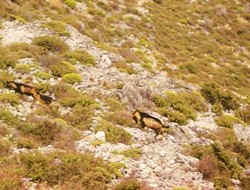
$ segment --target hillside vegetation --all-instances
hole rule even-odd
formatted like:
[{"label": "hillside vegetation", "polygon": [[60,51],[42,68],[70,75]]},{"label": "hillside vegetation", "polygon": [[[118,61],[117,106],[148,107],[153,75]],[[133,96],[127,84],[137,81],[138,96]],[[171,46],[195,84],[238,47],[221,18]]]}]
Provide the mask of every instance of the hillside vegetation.
[{"label": "hillside vegetation", "polygon": [[[112,189],[116,190],[157,189],[237,189],[248,190],[250,186],[250,140],[248,136],[250,121],[250,3],[246,0],[219,1],[211,0],[138,0],[100,0],[96,1],[84,0],[0,0],[0,173],[0,190],[37,188],[52,189]],[[161,139],[157,139],[152,131],[142,131],[132,120],[131,113],[135,108],[155,115],[169,125]],[[39,94],[54,98],[50,106],[34,100],[32,96],[23,96],[10,89],[6,83],[12,80],[35,86]],[[196,179],[182,180],[187,175]],[[154,163],[148,168],[149,161]],[[144,171],[149,168],[149,173]]]}]

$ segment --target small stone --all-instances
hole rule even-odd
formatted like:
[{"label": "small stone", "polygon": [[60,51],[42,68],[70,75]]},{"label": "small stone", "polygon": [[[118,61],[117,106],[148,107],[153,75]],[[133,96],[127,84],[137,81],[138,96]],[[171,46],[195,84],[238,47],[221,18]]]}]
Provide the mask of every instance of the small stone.
[{"label": "small stone", "polygon": [[156,173],[160,173],[162,171],[162,167],[158,166],[154,169],[155,174]]},{"label": "small stone", "polygon": [[231,182],[235,185],[239,185],[241,182],[239,180],[235,179],[231,179]]},{"label": "small stone", "polygon": [[144,179],[148,177],[150,173],[148,169],[146,169],[142,171],[141,174],[141,178]]},{"label": "small stone", "polygon": [[165,157],[166,156],[166,152],[165,151],[161,151],[158,153],[162,156],[160,157]]},{"label": "small stone", "polygon": [[95,135],[95,139],[103,141],[106,141],[105,134],[105,132],[103,131],[98,131]]},{"label": "small stone", "polygon": [[142,164],[139,165],[139,169],[140,171],[144,170],[147,166],[147,165],[142,163]]}]

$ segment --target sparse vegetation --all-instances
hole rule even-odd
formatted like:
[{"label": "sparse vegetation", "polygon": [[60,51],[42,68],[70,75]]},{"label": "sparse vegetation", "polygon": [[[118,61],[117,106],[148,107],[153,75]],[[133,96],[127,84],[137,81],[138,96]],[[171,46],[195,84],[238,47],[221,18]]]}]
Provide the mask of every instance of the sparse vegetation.
[{"label": "sparse vegetation", "polygon": [[40,71],[35,74],[35,75],[40,78],[46,80],[54,77],[49,73],[44,72]]},{"label": "sparse vegetation", "polygon": [[67,30],[66,28],[66,24],[65,23],[61,21],[55,20],[56,21],[51,21],[43,25],[43,26],[48,28],[56,32],[61,36],[70,36],[70,34]]},{"label": "sparse vegetation", "polygon": [[[15,40],[27,42],[7,44],[5,36],[0,37],[0,178],[0,189],[24,189],[24,178],[39,184],[35,188],[42,189],[54,188],[59,190],[70,189],[82,189],[147,190],[151,188],[139,181],[133,176],[123,179],[120,184],[110,187],[112,178],[122,176],[120,168],[126,166],[121,163],[108,163],[89,154],[79,154],[75,152],[75,141],[84,138],[80,135],[85,130],[104,130],[107,142],[131,144],[132,136],[122,128],[135,126],[128,110],[136,107],[115,97],[113,93],[122,88],[126,81],[103,81],[95,76],[91,76],[92,82],[98,82],[105,92],[97,90],[92,93],[92,88],[86,90],[89,94],[74,88],[74,84],[82,81],[81,67],[93,66],[103,58],[101,53],[95,53],[95,46],[103,50],[104,55],[111,52],[119,55],[110,57],[111,69],[117,68],[125,76],[129,74],[129,81],[134,77],[144,75],[143,69],[151,72],[149,77],[158,75],[173,80],[173,86],[167,86],[166,89],[173,89],[176,93],[168,92],[150,97],[144,107],[157,112],[168,118],[168,121],[184,125],[190,120],[195,120],[197,115],[207,110],[207,103],[211,104],[214,120],[219,126],[217,130],[205,134],[197,128],[191,130],[204,138],[209,138],[216,143],[209,145],[191,144],[192,155],[199,159],[198,169],[206,179],[215,183],[215,189],[234,189],[231,178],[240,180],[240,188],[248,190],[250,186],[250,179],[242,170],[249,167],[250,159],[250,146],[243,141],[239,142],[232,128],[234,124],[239,123],[245,126],[250,124],[250,74],[249,61],[250,57],[249,34],[249,5],[247,0],[227,1],[188,1],[170,1],[154,0],[144,3],[133,0],[123,1],[53,0],[10,0],[0,2],[0,29],[7,29],[12,20],[20,29],[34,21],[41,20],[41,27],[49,28],[54,35],[41,36],[34,39],[32,35],[19,39],[14,33]],[[21,102],[18,94],[10,93],[6,85],[8,80],[20,79],[25,83],[35,83],[39,92],[55,96],[56,101],[48,106],[33,104],[27,101]],[[79,32],[94,40],[80,42],[75,48],[73,43],[68,46],[65,42],[70,43],[74,35],[70,36],[67,25],[74,27]],[[179,89],[178,81],[194,83],[199,92],[182,92],[183,88]],[[37,147],[50,145],[63,151],[43,154],[34,151]],[[139,157],[142,151],[135,149],[115,152],[130,157]],[[12,154],[12,147],[30,149],[31,153]],[[109,144],[102,141],[93,141],[92,145],[97,148],[103,143]],[[182,184],[173,188],[174,190],[189,189]],[[103,119],[96,126],[96,118]],[[170,128],[174,136],[176,128]],[[25,116],[30,110],[32,114]],[[34,75],[34,69],[39,70]],[[134,84],[140,84],[135,79]],[[207,117],[207,113],[200,115]],[[27,112],[21,113],[25,108]]]},{"label": "sparse vegetation", "polygon": [[15,106],[19,104],[19,98],[17,94],[9,93],[2,93],[4,94],[0,94],[0,102],[6,103],[10,103],[11,105]]},{"label": "sparse vegetation", "polygon": [[63,75],[62,79],[65,83],[72,84],[79,82],[83,81],[82,80],[82,77],[79,75],[75,73],[69,73],[64,75]]},{"label": "sparse vegetation", "polygon": [[[89,154],[80,154],[72,152],[56,152],[47,154],[43,154],[37,152],[33,153],[26,153],[20,154],[8,159],[1,160],[1,180],[3,187],[14,189],[19,189],[21,186],[21,175],[27,178],[31,178],[35,182],[42,183],[46,182],[48,185],[53,186],[65,187],[69,185],[78,186],[81,188],[100,189],[104,189],[103,190],[107,188],[107,183],[111,181],[113,174],[114,168],[107,164],[100,158],[96,158]],[[11,169],[11,166],[16,166],[9,171],[5,169]],[[8,183],[4,180],[9,179]],[[12,174],[12,178],[10,178],[10,174]]]},{"label": "sparse vegetation", "polygon": [[104,131],[106,136],[106,140],[109,142],[114,143],[119,143],[130,144],[132,139],[132,135],[124,130],[123,128],[115,126],[112,124],[108,122],[103,120],[96,126],[95,131]]},{"label": "sparse vegetation", "polygon": [[200,94],[196,92],[188,93],[182,93],[176,94],[178,93],[167,92],[166,97],[158,96],[160,95],[154,96],[153,102],[159,107],[157,110],[159,113],[167,117],[168,117],[169,121],[176,122],[180,124],[186,124],[188,119],[192,119],[195,120],[197,116],[197,111],[204,111],[206,110],[206,106],[204,101]]},{"label": "sparse vegetation", "polygon": [[94,66],[96,61],[94,57],[90,54],[87,52],[83,50],[77,50],[70,52],[66,53],[66,56],[72,64],[76,64],[74,63],[79,62],[81,64],[89,66]]},{"label": "sparse vegetation", "polygon": [[68,51],[69,49],[68,45],[58,38],[57,37],[49,36],[42,36],[40,37],[34,38],[32,42],[33,45],[36,45],[41,47],[45,49],[43,50],[47,50],[51,52],[55,52],[62,53]]},{"label": "sparse vegetation", "polygon": [[25,64],[18,64],[15,66],[15,70],[20,73],[22,74],[26,74],[30,72],[31,68],[29,65]]},{"label": "sparse vegetation", "polygon": [[223,127],[232,128],[234,124],[239,123],[243,123],[242,121],[235,117],[231,115],[223,115],[221,116],[220,116],[217,118],[215,120],[218,125]]},{"label": "sparse vegetation", "polygon": [[141,156],[142,152],[142,150],[140,149],[136,149],[136,148],[134,149],[129,149],[122,151],[115,151],[111,152],[114,154],[118,154],[123,155],[129,158],[137,159]]},{"label": "sparse vegetation", "polygon": [[59,62],[51,66],[51,71],[52,75],[56,76],[61,77],[66,74],[72,73],[76,73],[76,69],[71,63],[64,61],[60,62]]}]

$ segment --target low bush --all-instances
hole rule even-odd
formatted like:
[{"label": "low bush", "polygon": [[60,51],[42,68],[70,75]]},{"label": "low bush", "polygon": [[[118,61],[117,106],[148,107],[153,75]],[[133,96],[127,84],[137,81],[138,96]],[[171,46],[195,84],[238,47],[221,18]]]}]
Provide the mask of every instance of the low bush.
[{"label": "low bush", "polygon": [[211,111],[216,114],[219,115],[221,115],[223,112],[223,107],[221,103],[217,102],[213,104],[211,108]]},{"label": "low bush", "polygon": [[68,45],[60,39],[54,36],[40,36],[42,37],[37,37],[33,39],[32,44],[35,45],[42,47],[46,50],[50,51],[51,52],[55,52],[62,53],[68,51],[69,49]]},{"label": "low bush", "polygon": [[11,74],[10,74],[6,71],[0,71],[0,88],[5,87],[6,87],[7,83],[7,81],[12,80],[13,80],[13,78]]},{"label": "low bush", "polygon": [[[230,187],[232,185],[231,180],[231,178],[237,179],[241,179],[243,170],[242,165],[245,161],[242,162],[241,157],[234,153],[228,150],[224,149],[224,148],[221,144],[215,143],[214,144],[203,146],[205,145],[197,145],[193,146],[193,153],[192,155],[196,157],[200,160],[198,168],[201,173],[203,173],[204,177],[214,182],[215,184],[215,188],[217,189]],[[223,176],[223,178],[220,177]]]},{"label": "low bush", "polygon": [[243,108],[235,110],[235,115],[247,124],[250,124],[250,104],[249,104],[244,108]]},{"label": "low bush", "polygon": [[237,123],[241,123],[242,124],[243,122],[237,118],[231,115],[224,115],[220,116],[215,119],[216,123],[220,126],[229,128],[233,128],[233,125]]},{"label": "low bush", "polygon": [[70,34],[67,30],[66,28],[66,24],[64,22],[56,20],[52,20],[54,21],[51,21],[45,24],[43,24],[43,27],[46,27],[56,32],[61,36],[70,36]]},{"label": "low bush", "polygon": [[0,101],[4,103],[9,103],[14,106],[17,106],[19,103],[19,98],[17,94],[11,93],[2,93],[4,94],[0,94]]},{"label": "low bush", "polygon": [[108,113],[104,115],[103,119],[107,121],[112,122],[114,124],[122,125],[123,126],[131,127],[135,124],[134,123],[132,119],[131,114],[126,111],[116,111],[112,112],[108,112]]},{"label": "low bush", "polygon": [[66,56],[72,64],[76,64],[74,63],[79,62],[81,64],[89,66],[94,66],[96,62],[95,58],[90,54],[86,51],[82,50],[77,50],[70,52],[66,53]]},{"label": "low bush", "polygon": [[128,149],[121,151],[115,151],[111,152],[114,154],[123,155],[126,157],[136,159],[140,158],[141,154],[142,154],[142,150],[137,148],[131,148],[133,149]]},{"label": "low bush", "polygon": [[62,126],[58,125],[54,122],[43,120],[45,121],[39,121],[36,123],[29,123],[29,122],[21,124],[18,129],[24,134],[24,136],[33,138],[35,140],[43,145],[48,145],[54,142],[56,138],[56,137],[62,130]]},{"label": "low bush", "polygon": [[25,64],[17,64],[15,67],[15,71],[22,74],[26,74],[30,72],[31,68],[29,65]]},{"label": "low bush", "polygon": [[114,65],[119,71],[124,72],[130,74],[137,74],[137,73],[136,69],[135,71],[133,67],[126,63],[122,61],[118,61],[114,63]]},{"label": "low bush", "polygon": [[5,123],[9,125],[16,125],[20,122],[18,120],[7,108],[0,106],[0,120],[1,120]]},{"label": "low bush", "polygon": [[27,22],[24,18],[18,15],[11,14],[10,13],[9,18],[19,21],[17,22],[26,23]]},{"label": "low bush", "polygon": [[17,138],[15,144],[16,142],[16,147],[19,148],[24,148],[31,149],[38,148],[38,142],[32,138],[24,137],[19,137]]},{"label": "low bush", "polygon": [[216,104],[221,104],[225,110],[235,109],[239,107],[239,102],[235,95],[234,95],[229,91],[225,91],[221,88],[215,83],[204,83],[201,90],[202,95],[206,98],[208,102],[212,104],[212,105],[218,103]]},{"label": "low bush", "polygon": [[110,111],[118,111],[123,110],[125,109],[123,104],[115,97],[110,97],[106,99],[105,102],[106,105],[109,106]]},{"label": "low bush", "polygon": [[129,180],[124,180],[124,181],[114,187],[114,190],[140,190],[140,182],[138,180],[134,179],[127,179]]},{"label": "low bush", "polygon": [[72,9],[74,9],[76,6],[76,1],[74,0],[64,0],[64,3]]},{"label": "low bush", "polygon": [[9,155],[11,150],[10,147],[11,149],[11,144],[8,140],[4,140],[0,139],[0,157],[3,157]]},{"label": "low bush", "polygon": [[36,87],[40,94],[41,93],[43,94],[49,91],[51,87],[49,82],[43,82],[45,83],[40,83],[36,85]]},{"label": "low bush", "polygon": [[70,74],[66,74],[62,76],[62,81],[69,84],[72,84],[81,82],[83,80],[81,76],[75,73],[68,73]]},{"label": "low bush", "polygon": [[[26,178],[31,178],[32,181],[39,184],[43,183],[47,183],[49,187],[53,187],[58,186],[60,187],[71,186],[75,187],[77,181],[79,182],[78,185],[80,189],[98,189],[103,190],[107,189],[108,185],[111,181],[112,177],[115,176],[114,168],[107,163],[106,163],[100,158],[96,158],[89,154],[81,154],[74,152],[57,152],[45,154],[40,153],[36,152],[30,153],[22,153],[8,159],[2,160],[0,166],[1,179],[9,179],[9,174],[11,173],[16,175],[12,175],[13,179]],[[12,179],[11,181],[10,181],[12,185],[10,189],[22,189],[20,181],[16,180],[17,184],[13,184]],[[5,168],[11,169],[11,166],[15,166],[15,169],[12,168],[11,171],[6,172]],[[7,173],[2,173],[4,171]],[[6,184],[7,182],[3,183]]]},{"label": "low bush", "polygon": [[187,118],[184,114],[178,111],[166,108],[157,108],[156,111],[162,115],[166,117],[167,117],[169,122],[175,122],[181,125],[183,125],[187,124],[188,119]]},{"label": "low bush", "polygon": [[0,69],[7,69],[9,67],[15,67],[17,62],[18,62],[18,56],[17,58],[16,54],[12,54],[8,49],[0,46]]},{"label": "low bush", "polygon": [[51,71],[52,75],[59,77],[61,77],[66,74],[72,73],[76,73],[76,69],[71,63],[64,61],[56,63],[51,66]]},{"label": "low bush", "polygon": [[5,190],[9,190],[11,189],[16,190],[20,190],[25,189],[23,183],[23,181],[22,176],[24,172],[24,168],[18,168],[20,167],[16,164],[10,163],[9,162],[5,163],[4,161],[0,161],[0,177],[1,175],[0,182],[0,189]]},{"label": "low bush", "polygon": [[185,92],[181,93],[177,93],[167,92],[166,96],[165,97],[158,95],[154,96],[153,100],[156,105],[156,106],[161,107],[157,109],[161,114],[167,117],[170,121],[179,123],[180,124],[186,124],[188,119],[192,119],[195,120],[197,116],[197,111],[205,111],[207,108],[204,100],[198,92],[187,93]]},{"label": "low bush", "polygon": [[54,77],[49,73],[40,71],[39,71],[35,74],[35,76],[44,80],[48,80],[49,79]]},{"label": "low bush", "polygon": [[130,144],[132,139],[132,135],[124,130],[123,128],[119,127],[117,127],[108,122],[103,120],[104,121],[99,122],[95,129],[96,133],[98,131],[104,131],[106,136],[106,140],[109,142],[114,143],[119,143]]}]

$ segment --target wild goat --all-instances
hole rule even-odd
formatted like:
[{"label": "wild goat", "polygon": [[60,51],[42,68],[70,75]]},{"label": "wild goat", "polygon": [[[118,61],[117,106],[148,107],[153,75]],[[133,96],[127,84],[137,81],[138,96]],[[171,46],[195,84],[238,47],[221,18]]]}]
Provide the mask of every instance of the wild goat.
[{"label": "wild goat", "polygon": [[16,90],[14,91],[21,94],[22,95],[26,95],[31,96],[35,95],[33,94],[36,93],[37,89],[35,87],[21,83],[19,83],[12,81],[8,81],[7,84],[8,87],[14,90]]},{"label": "wild goat", "polygon": [[157,136],[158,135],[161,133],[161,129],[164,128],[169,128],[169,126],[164,126],[164,125],[161,120],[148,114],[144,112],[138,111],[140,110],[136,110],[132,113],[133,117],[133,120],[137,123],[141,123],[142,128],[148,127],[154,130]]},{"label": "wild goat", "polygon": [[48,105],[49,103],[50,105],[53,99],[50,97],[46,95],[42,95],[42,94],[36,92],[35,94],[34,92],[34,96],[35,100],[40,102],[44,104],[47,104]]},{"label": "wild goat", "polygon": [[14,82],[15,81],[8,81],[7,84],[8,87],[14,90],[16,91],[14,92],[20,93],[22,95],[26,95],[33,96],[34,99],[44,104],[50,104],[52,102],[52,98],[48,96],[40,94],[36,88],[36,87],[31,86],[26,84]]}]

